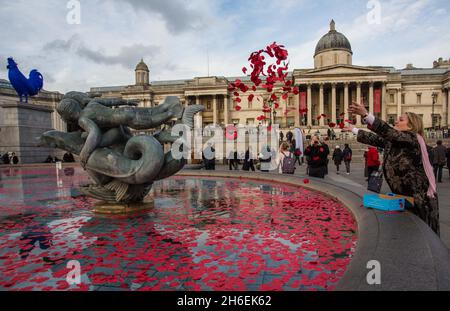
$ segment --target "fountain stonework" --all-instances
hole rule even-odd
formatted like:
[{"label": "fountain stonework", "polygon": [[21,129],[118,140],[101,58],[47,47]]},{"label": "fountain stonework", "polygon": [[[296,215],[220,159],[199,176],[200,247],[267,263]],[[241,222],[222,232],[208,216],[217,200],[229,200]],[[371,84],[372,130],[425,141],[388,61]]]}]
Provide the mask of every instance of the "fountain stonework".
[{"label": "fountain stonework", "polygon": [[[182,137],[171,135],[171,128],[175,119],[175,124],[183,125],[186,129],[193,129],[195,114],[204,110],[204,106],[198,105],[183,106],[177,97],[167,97],[163,103],[155,107],[146,108],[136,107],[137,102],[118,99],[90,98],[87,94],[78,92],[68,92],[57,106],[57,111],[66,122],[79,130],[73,132],[49,131],[41,135],[39,146],[63,149],[80,157],[81,164],[94,183],[79,189],[86,195],[100,200],[104,202],[93,211],[108,213],[127,212],[149,206],[143,203],[145,197],[149,192],[154,182],[172,176],[183,168],[186,163],[185,158],[177,159],[173,158],[171,151],[164,153],[164,143],[173,143]],[[157,129],[164,127],[152,135],[133,135],[130,129],[141,130]]]}]

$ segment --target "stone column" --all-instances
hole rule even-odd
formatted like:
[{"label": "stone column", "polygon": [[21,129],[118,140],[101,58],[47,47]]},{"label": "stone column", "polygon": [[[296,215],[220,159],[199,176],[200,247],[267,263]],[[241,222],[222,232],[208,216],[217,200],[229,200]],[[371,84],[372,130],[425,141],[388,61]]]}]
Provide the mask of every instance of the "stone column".
[{"label": "stone column", "polygon": [[382,90],[381,109],[381,116],[382,120],[387,121],[387,96],[386,87],[386,83],[383,82],[382,85]]},{"label": "stone column", "polygon": [[300,106],[300,96],[299,94],[295,95],[294,93],[294,102],[295,112],[294,114],[295,118],[295,122],[294,126],[297,127],[301,126],[300,125],[300,110],[299,112]]},{"label": "stone column", "polygon": [[349,118],[348,112],[349,104],[349,84],[350,83],[346,82],[344,84],[344,111],[345,115],[344,116],[344,120],[348,120]]},{"label": "stone column", "polygon": [[[202,112],[198,112],[200,113],[196,114],[196,126],[197,128],[201,128],[203,127],[202,116]],[[198,95],[196,95],[196,105],[200,105],[200,96]]]},{"label": "stone column", "polygon": [[312,86],[313,85],[309,84],[307,86],[307,124],[308,126],[312,126]]},{"label": "stone column", "polygon": [[[357,89],[356,102],[359,104],[361,104],[361,82],[357,82]],[[361,116],[357,115],[356,120],[356,124],[357,126],[361,126]]]},{"label": "stone column", "polygon": [[369,113],[374,113],[374,86],[373,82],[370,82],[369,87]]},{"label": "stone column", "polygon": [[448,91],[447,89],[443,89],[442,92],[443,93],[442,100],[443,122],[442,126],[444,126],[444,127],[448,125],[448,114],[449,110],[448,103]]},{"label": "stone column", "polygon": [[399,118],[401,116],[402,112],[401,101],[402,97],[401,88],[400,88],[398,89],[397,90],[397,118]]},{"label": "stone column", "polygon": [[[325,114],[324,113],[324,87],[323,83],[320,83],[319,96],[319,115]],[[324,126],[324,117],[321,117],[320,120],[319,124],[320,126]]]},{"label": "stone column", "polygon": [[336,83],[333,83],[332,86],[332,115],[331,122],[336,123],[336,111],[337,113],[336,104]]},{"label": "stone column", "polygon": [[224,124],[225,126],[229,124],[229,109],[230,105],[229,104],[232,96],[224,95]]},{"label": "stone column", "polygon": [[217,100],[217,95],[213,95],[213,124],[216,125],[218,124],[218,117]]}]

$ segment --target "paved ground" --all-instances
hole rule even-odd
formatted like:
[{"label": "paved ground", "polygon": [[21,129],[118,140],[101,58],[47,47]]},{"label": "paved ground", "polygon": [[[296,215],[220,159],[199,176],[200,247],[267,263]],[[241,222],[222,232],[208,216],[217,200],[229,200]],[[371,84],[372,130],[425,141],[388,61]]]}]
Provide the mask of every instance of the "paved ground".
[{"label": "paved ground", "polygon": [[[438,184],[438,192],[440,207],[441,239],[450,251],[450,181],[448,169],[444,169],[443,182]],[[353,163],[350,176],[345,174],[346,173],[336,174],[334,165],[329,165],[329,175],[325,177],[325,180],[335,183],[344,184],[351,188],[357,189],[361,191],[367,188],[367,183],[364,176],[364,168],[362,163]],[[306,165],[303,165],[297,168],[296,175],[306,175]],[[228,166],[222,165],[217,165],[216,170],[228,170]],[[382,192],[390,192],[390,189],[384,181]],[[346,169],[341,167],[341,171]]]}]

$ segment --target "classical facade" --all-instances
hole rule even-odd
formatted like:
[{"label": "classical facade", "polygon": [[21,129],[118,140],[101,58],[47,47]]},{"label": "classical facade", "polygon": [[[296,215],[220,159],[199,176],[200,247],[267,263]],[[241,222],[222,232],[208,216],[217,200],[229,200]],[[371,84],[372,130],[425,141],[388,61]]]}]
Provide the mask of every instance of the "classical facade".
[{"label": "classical facade", "polygon": [[[319,41],[314,52],[314,68],[302,69],[295,69],[289,74],[301,91],[299,95],[291,94],[287,100],[281,100],[280,106],[275,115],[267,116],[284,128],[304,126],[325,130],[329,123],[338,123],[342,119],[353,118],[347,115],[347,107],[351,101],[363,101],[369,110],[391,123],[405,111],[415,112],[423,117],[425,127],[448,127],[449,115],[450,61],[439,59],[429,68],[416,68],[410,63],[403,69],[386,66],[359,66],[353,64],[353,51],[349,40],[341,33],[336,30],[335,22],[331,21],[329,31]],[[234,123],[247,124],[258,124],[256,118],[261,115],[262,106],[267,97],[263,89],[257,90],[255,100],[249,102],[243,93],[240,112],[234,110],[236,104],[231,93],[227,91],[227,85],[238,78],[246,83],[250,83],[249,77],[198,77],[186,80],[156,81],[150,83],[150,70],[142,60],[137,66],[135,72],[135,85],[112,87],[97,87],[91,89],[91,93],[97,93],[104,97],[120,97],[130,99],[139,99],[142,106],[156,106],[168,95],[178,96],[185,105],[196,103],[203,104],[206,108],[201,117],[202,125],[217,124],[222,125]],[[304,115],[299,112],[306,107],[308,112]],[[356,122],[360,124],[361,120],[355,117]],[[323,114],[327,117],[316,118]]]}]

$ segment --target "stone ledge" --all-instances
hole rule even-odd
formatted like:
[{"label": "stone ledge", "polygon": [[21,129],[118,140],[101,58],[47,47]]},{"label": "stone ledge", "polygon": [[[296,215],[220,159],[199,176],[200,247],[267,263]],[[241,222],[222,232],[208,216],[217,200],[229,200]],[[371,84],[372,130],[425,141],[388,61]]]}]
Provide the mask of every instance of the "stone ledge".
[{"label": "stone ledge", "polygon": [[[279,182],[302,187],[329,195],[341,201],[353,214],[358,224],[358,237],[356,250],[346,272],[335,288],[338,291],[379,291],[410,290],[433,291],[442,290],[446,291],[450,290],[450,254],[442,242],[424,222],[409,212],[393,214],[371,210],[362,207],[362,193],[328,181],[304,176],[293,176],[268,173],[248,173],[229,171],[195,171],[183,170],[176,175],[187,176],[192,176],[240,178],[273,182]],[[366,266],[370,260],[378,260],[381,265],[381,285],[369,285],[365,279],[369,271]],[[304,178],[308,178],[311,182],[307,184],[302,183]]]},{"label": "stone ledge", "polygon": [[49,112],[53,112],[54,108],[50,106],[31,104],[33,103],[21,103],[17,101],[13,102],[10,101],[6,102],[0,102],[0,107],[5,108],[9,108],[26,109],[42,111]]}]

